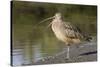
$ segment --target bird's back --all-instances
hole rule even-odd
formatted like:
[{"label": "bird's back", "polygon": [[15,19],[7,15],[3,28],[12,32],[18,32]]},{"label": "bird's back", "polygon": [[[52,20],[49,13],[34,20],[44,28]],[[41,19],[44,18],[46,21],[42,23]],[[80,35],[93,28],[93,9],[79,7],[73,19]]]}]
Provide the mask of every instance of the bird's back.
[{"label": "bird's back", "polygon": [[93,38],[91,37],[85,33],[81,30],[79,30],[81,29],[76,26],[69,23],[66,23],[65,26],[66,32],[66,36],[73,39],[79,39],[80,41],[84,41],[82,40],[87,41],[89,41]]}]

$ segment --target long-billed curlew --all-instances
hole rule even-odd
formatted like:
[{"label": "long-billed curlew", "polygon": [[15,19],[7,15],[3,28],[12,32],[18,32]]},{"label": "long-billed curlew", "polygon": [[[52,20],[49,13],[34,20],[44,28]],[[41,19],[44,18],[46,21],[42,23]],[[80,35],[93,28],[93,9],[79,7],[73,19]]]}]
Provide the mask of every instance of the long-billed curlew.
[{"label": "long-billed curlew", "polygon": [[69,51],[70,45],[74,44],[78,44],[81,43],[82,40],[89,41],[90,41],[91,37],[87,36],[88,35],[83,34],[79,28],[74,26],[71,24],[62,20],[62,18],[61,13],[57,13],[52,17],[48,18],[45,20],[41,22],[43,22],[50,19],[53,19],[51,23],[50,24],[50,25],[52,29],[52,30],[57,38],[61,41],[65,43],[68,47],[67,52],[67,59],[69,59]]}]

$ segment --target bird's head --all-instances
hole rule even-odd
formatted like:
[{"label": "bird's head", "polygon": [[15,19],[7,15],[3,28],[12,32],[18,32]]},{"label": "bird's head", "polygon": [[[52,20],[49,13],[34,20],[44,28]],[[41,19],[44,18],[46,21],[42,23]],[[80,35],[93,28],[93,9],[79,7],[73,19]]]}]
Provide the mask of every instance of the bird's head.
[{"label": "bird's head", "polygon": [[54,17],[55,18],[57,19],[61,19],[61,13],[56,13]]}]

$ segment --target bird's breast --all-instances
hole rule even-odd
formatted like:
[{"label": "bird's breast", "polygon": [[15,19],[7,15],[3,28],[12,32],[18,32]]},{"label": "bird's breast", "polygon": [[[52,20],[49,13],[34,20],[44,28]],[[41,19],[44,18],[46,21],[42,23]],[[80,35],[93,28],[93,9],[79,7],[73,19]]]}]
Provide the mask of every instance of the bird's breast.
[{"label": "bird's breast", "polygon": [[58,22],[59,23],[54,22],[56,23],[52,23],[52,30],[57,38],[62,41],[65,41],[66,40],[66,36],[63,31],[61,24]]}]

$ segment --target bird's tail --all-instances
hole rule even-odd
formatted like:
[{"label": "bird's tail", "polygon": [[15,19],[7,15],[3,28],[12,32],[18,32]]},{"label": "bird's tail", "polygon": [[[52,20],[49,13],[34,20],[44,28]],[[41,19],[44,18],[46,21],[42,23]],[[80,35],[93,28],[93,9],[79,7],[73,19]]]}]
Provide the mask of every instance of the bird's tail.
[{"label": "bird's tail", "polygon": [[92,38],[93,37],[89,36],[88,37],[87,36],[85,40],[89,42],[91,42]]},{"label": "bird's tail", "polygon": [[83,36],[85,39],[85,41],[91,42],[93,38],[92,39],[92,35],[91,37],[90,35],[85,33]]}]

